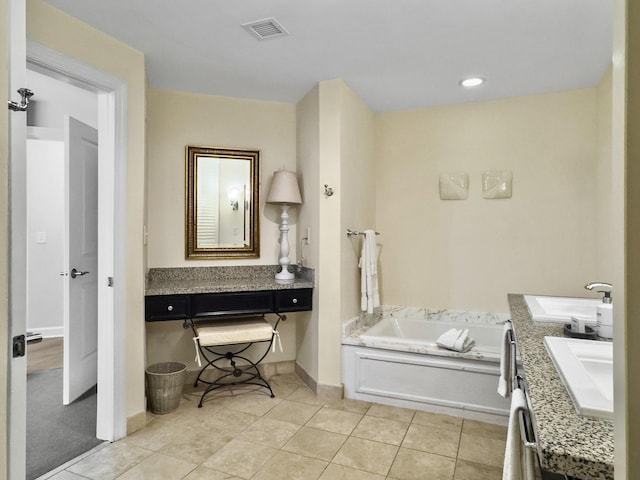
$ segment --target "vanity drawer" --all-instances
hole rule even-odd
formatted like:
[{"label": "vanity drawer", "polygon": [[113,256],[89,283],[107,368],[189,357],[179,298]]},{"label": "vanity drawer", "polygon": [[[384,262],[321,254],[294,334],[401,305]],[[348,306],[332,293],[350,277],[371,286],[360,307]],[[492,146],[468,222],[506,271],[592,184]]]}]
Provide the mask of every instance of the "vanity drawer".
[{"label": "vanity drawer", "polygon": [[158,321],[184,319],[189,318],[190,304],[190,295],[164,295],[162,296],[149,296],[145,297],[145,321]]},{"label": "vanity drawer", "polygon": [[312,309],[312,289],[292,289],[288,290],[279,290],[275,291],[275,312],[281,312],[308,311]]},{"label": "vanity drawer", "polygon": [[228,315],[237,315],[256,314],[273,312],[273,293],[270,291],[253,291],[249,292],[242,292],[207,294],[196,294],[191,296],[191,310],[192,318],[217,316]]}]

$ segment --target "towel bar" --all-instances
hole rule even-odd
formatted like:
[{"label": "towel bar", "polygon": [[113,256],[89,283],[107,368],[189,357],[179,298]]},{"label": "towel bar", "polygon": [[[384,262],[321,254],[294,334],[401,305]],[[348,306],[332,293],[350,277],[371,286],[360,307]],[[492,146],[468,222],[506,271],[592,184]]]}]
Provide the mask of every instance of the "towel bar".
[{"label": "towel bar", "polygon": [[535,434],[528,404],[528,399],[526,391],[525,381],[523,377],[517,374],[514,379],[516,388],[520,388],[523,392],[528,405],[518,409],[521,438],[524,446],[537,451],[537,443],[535,439]]},{"label": "towel bar", "polygon": [[[364,235],[365,233],[363,232],[351,230],[352,229],[347,229],[347,236],[349,237],[359,235]],[[380,235],[380,233],[376,231],[375,233],[376,235]]]}]

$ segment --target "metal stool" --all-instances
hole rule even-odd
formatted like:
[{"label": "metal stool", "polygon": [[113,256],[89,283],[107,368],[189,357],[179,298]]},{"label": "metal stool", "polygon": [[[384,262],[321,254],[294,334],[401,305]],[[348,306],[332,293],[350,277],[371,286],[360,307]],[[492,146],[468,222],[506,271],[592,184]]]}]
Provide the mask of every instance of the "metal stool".
[{"label": "metal stool", "polygon": [[[198,321],[191,319],[185,323],[185,328],[191,327],[194,333],[194,340],[196,347],[196,361],[202,366],[200,355],[207,362],[198,374],[194,386],[201,382],[209,385],[203,393],[198,405],[200,409],[206,395],[210,392],[220,388],[243,384],[256,385],[268,389],[271,397],[275,396],[268,381],[261,375],[257,365],[267,356],[272,345],[275,351],[274,340],[280,341],[277,326],[281,320],[285,320],[285,316],[277,315],[278,319],[273,327],[263,316],[241,317],[228,317]],[[242,354],[253,345],[262,342],[266,347],[264,353],[256,362],[252,361]],[[202,379],[204,372],[210,367],[215,368],[219,373],[218,377],[211,381]],[[241,365],[237,364],[236,360],[242,360]],[[227,366],[225,361],[230,362]]]}]

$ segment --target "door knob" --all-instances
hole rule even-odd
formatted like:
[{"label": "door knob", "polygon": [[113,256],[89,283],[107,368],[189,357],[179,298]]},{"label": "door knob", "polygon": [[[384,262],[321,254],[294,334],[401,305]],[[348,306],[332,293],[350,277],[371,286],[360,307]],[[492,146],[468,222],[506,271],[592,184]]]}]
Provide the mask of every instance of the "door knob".
[{"label": "door knob", "polygon": [[70,273],[71,278],[74,279],[79,276],[83,276],[90,273],[89,271],[79,271],[74,268],[73,268]]}]

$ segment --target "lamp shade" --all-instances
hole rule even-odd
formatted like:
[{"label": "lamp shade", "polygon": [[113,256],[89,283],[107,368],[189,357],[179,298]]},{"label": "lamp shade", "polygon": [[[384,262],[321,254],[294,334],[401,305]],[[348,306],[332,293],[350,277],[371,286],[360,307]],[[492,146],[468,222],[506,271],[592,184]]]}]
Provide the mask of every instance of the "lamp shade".
[{"label": "lamp shade", "polygon": [[266,202],[272,204],[302,204],[301,196],[298,185],[296,174],[295,172],[281,170],[274,173],[269,192]]}]

